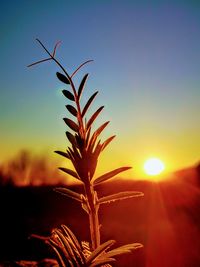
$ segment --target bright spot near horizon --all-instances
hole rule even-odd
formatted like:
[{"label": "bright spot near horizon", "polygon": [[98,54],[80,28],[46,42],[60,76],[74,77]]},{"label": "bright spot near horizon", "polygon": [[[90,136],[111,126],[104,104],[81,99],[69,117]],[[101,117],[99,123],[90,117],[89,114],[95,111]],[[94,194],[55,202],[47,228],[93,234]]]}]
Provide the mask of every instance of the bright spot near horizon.
[{"label": "bright spot near horizon", "polygon": [[156,158],[151,158],[147,160],[146,160],[144,164],[144,170],[146,174],[152,176],[161,174],[165,168],[165,165],[164,164],[160,159]]}]

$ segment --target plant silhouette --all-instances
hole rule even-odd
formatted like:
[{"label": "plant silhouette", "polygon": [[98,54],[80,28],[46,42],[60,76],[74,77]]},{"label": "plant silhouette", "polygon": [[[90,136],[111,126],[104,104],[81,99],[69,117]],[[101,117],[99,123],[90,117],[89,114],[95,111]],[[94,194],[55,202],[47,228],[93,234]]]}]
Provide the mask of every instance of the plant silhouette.
[{"label": "plant silhouette", "polygon": [[97,266],[110,266],[109,263],[115,261],[115,256],[130,252],[143,246],[139,243],[128,244],[111,250],[110,247],[116,242],[113,240],[109,240],[101,244],[100,235],[100,227],[98,213],[100,205],[129,198],[143,196],[143,192],[131,191],[122,192],[102,197],[98,197],[96,186],[102,184],[120,173],[132,168],[130,167],[121,167],[106,173],[97,178],[95,175],[96,167],[100,155],[115,137],[113,135],[103,142],[99,139],[103,130],[109,125],[109,120],[104,123],[95,130],[93,130],[93,124],[105,106],[100,107],[88,118],[88,112],[99,91],[93,93],[83,105],[81,99],[89,74],[85,74],[80,83],[79,87],[76,88],[73,79],[80,69],[92,60],[87,61],[82,64],[70,75],[56,58],[56,51],[59,43],[56,44],[52,53],[50,53],[40,40],[36,39],[49,56],[48,58],[33,63],[28,67],[47,61],[54,61],[63,73],[57,72],[56,74],[58,79],[66,85],[66,89],[62,91],[68,102],[66,106],[70,118],[67,117],[63,119],[69,129],[66,133],[69,145],[65,152],[61,151],[54,151],[58,154],[70,161],[73,165],[74,169],[62,168],[58,168],[82,183],[84,193],[80,194],[65,187],[61,187],[54,189],[58,192],[79,202],[84,210],[88,215],[91,240],[88,242],[80,242],[67,226],[63,225],[59,228],[53,230],[51,236],[45,239],[46,243],[50,245],[56,254],[59,265],[63,267],[72,266],[88,266],[92,267]]}]

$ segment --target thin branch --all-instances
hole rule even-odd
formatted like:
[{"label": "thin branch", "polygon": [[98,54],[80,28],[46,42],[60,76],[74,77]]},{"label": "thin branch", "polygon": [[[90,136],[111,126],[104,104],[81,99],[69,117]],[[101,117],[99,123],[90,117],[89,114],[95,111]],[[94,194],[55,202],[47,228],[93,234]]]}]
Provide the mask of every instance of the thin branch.
[{"label": "thin branch", "polygon": [[89,63],[95,61],[93,60],[89,60],[87,61],[86,61],[83,63],[72,73],[71,78],[85,65]]},{"label": "thin branch", "polygon": [[37,64],[42,63],[53,59],[51,58],[46,58],[48,59],[44,59],[33,63],[27,66],[27,67],[31,67]]},{"label": "thin branch", "polygon": [[[76,105],[77,105],[78,115],[78,117],[77,117],[80,124],[82,131],[83,136],[84,134],[84,127],[81,115],[81,111],[80,104],[78,98],[77,92],[76,91],[75,86],[70,76],[65,69],[56,58],[52,55],[51,54],[39,39],[36,39],[37,43],[38,41],[39,43],[47,53],[54,62],[60,67],[67,77],[69,81],[72,88],[73,93],[74,93]],[[55,45],[55,47],[54,50],[56,47]]]},{"label": "thin branch", "polygon": [[46,48],[41,41],[37,38],[36,37],[36,41],[39,42],[39,43],[47,53],[52,59],[53,57],[51,54]]},{"label": "thin branch", "polygon": [[53,55],[54,58],[56,51],[57,47],[60,45],[61,41],[58,41],[55,46],[54,49],[52,56]]}]

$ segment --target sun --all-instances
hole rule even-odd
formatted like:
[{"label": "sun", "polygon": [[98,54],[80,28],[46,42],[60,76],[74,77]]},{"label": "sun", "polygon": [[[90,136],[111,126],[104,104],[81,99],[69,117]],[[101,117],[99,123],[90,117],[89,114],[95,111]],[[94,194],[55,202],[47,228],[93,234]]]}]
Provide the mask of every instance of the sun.
[{"label": "sun", "polygon": [[164,163],[159,159],[157,158],[149,158],[149,159],[145,161],[144,166],[144,170],[146,174],[151,176],[155,176],[160,174],[164,171],[165,167]]}]

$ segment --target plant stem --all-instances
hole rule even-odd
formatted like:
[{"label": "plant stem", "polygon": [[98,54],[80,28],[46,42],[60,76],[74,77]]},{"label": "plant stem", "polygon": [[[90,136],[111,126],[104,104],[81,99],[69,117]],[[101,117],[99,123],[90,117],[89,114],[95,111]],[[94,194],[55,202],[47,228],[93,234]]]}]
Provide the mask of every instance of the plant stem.
[{"label": "plant stem", "polygon": [[[96,191],[95,191],[93,186],[90,181],[89,177],[85,176],[86,179],[82,179],[84,182],[85,193],[87,197],[88,202],[89,216],[90,231],[92,247],[92,250],[95,250],[100,244],[100,237],[98,212],[99,206],[96,202],[97,202]],[[34,63],[35,64],[37,64],[45,61],[52,60],[59,66],[66,76],[72,89],[73,94],[77,109],[77,120],[80,127],[80,131],[79,132],[82,138],[85,140],[87,132],[86,128],[84,126],[83,118],[82,116],[80,103],[79,99],[72,77],[77,73],[80,68],[92,60],[89,60],[80,65],[72,74],[71,77],[68,73],[58,60],[54,57],[55,55],[57,44],[56,45],[54,49],[53,54],[52,55],[39,39],[36,39],[46,52],[49,56],[50,58]]]},{"label": "plant stem", "polygon": [[95,194],[95,192],[93,186],[89,183],[85,185],[85,191],[87,196],[89,208],[89,217],[90,231],[92,246],[92,250],[95,250],[100,244],[100,235],[99,226],[98,209],[98,205],[96,205]]}]

